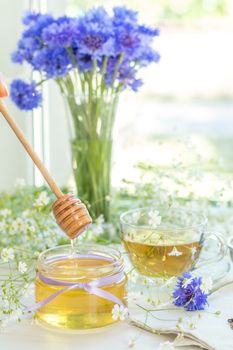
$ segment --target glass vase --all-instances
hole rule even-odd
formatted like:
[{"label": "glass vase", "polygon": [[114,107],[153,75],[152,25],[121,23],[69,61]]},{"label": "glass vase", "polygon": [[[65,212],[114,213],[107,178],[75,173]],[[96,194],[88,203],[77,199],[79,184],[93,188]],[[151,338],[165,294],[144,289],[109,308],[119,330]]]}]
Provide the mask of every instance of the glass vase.
[{"label": "glass vase", "polygon": [[88,206],[91,214],[94,219],[102,215],[107,223],[110,219],[111,177],[112,159],[112,150],[113,142],[112,137],[114,122],[118,100],[118,95],[109,90],[104,93],[98,94],[90,90],[86,94],[78,95],[77,93],[64,95],[70,116],[71,124],[71,146],[73,171],[78,195]]}]

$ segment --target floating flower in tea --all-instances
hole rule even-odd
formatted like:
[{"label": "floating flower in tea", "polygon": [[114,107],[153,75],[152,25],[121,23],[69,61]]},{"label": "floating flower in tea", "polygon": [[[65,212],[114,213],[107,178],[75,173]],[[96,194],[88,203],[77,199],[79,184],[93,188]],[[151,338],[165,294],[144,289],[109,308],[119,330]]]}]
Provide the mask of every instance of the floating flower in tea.
[{"label": "floating flower in tea", "polygon": [[167,254],[170,256],[179,256],[183,254],[182,252],[178,251],[179,250],[175,247],[173,247],[172,251],[169,253]]}]

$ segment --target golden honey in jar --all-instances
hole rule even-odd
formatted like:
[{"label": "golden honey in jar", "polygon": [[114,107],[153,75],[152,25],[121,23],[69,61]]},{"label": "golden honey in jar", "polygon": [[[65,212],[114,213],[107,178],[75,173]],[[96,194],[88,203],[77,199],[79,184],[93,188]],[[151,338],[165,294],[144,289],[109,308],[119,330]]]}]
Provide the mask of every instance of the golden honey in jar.
[{"label": "golden honey in jar", "polygon": [[112,248],[94,244],[83,244],[78,247],[72,247],[69,245],[60,246],[47,250],[40,255],[38,260],[35,292],[36,290],[36,302],[41,304],[36,313],[36,318],[41,324],[62,329],[75,330],[82,330],[102,327],[116,322],[112,317],[112,310],[117,300],[125,305],[126,295],[126,285],[127,279],[123,270],[124,268],[123,259],[119,251]]}]

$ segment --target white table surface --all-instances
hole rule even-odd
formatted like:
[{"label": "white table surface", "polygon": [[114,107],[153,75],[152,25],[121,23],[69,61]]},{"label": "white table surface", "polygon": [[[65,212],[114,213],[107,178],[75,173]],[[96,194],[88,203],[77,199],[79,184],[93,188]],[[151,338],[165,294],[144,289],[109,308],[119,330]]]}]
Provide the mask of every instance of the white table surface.
[{"label": "white table surface", "polygon": [[[158,349],[160,343],[168,340],[172,341],[172,338],[152,334],[148,332],[139,330],[135,327],[130,325],[125,322],[121,322],[112,326],[102,329],[101,331],[83,334],[63,333],[46,329],[36,324],[30,324],[29,321],[23,321],[22,323],[11,326],[5,330],[5,332],[0,334],[0,349],[4,350],[73,350],[125,350],[130,349],[128,345],[129,340],[136,338],[135,346],[131,349],[138,350],[154,350]],[[189,350],[197,349],[196,347],[189,346],[176,349]]]}]

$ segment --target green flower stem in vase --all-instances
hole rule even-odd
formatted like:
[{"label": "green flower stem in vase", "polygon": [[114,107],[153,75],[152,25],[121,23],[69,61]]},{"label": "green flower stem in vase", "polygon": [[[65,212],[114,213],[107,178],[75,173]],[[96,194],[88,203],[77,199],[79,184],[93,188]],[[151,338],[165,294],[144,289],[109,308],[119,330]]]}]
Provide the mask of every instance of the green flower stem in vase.
[{"label": "green flower stem in vase", "polygon": [[94,73],[86,73],[83,82],[80,75],[74,74],[64,81],[58,80],[59,85],[67,106],[71,123],[71,139],[72,161],[74,177],[79,197],[88,204],[92,217],[97,218],[102,214],[106,222],[110,220],[111,175],[112,153],[112,135],[118,99],[118,94],[114,92],[109,88],[101,86],[101,82],[98,75]]}]

